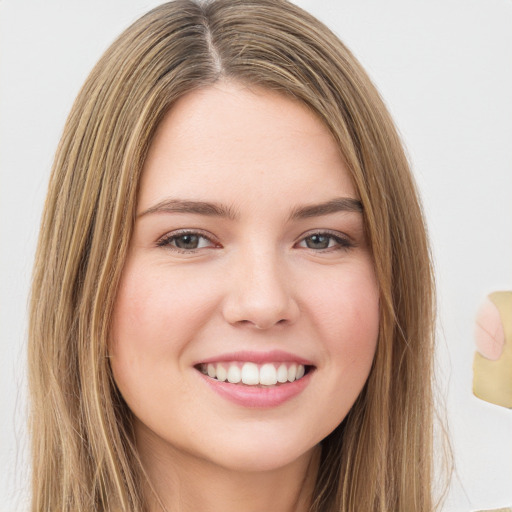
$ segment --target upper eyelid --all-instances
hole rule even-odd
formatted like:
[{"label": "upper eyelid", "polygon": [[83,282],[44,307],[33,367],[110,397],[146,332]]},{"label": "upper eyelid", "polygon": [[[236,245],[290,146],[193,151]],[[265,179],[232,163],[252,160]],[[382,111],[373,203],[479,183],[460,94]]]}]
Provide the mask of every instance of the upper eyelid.
[{"label": "upper eyelid", "polygon": [[180,229],[169,232],[158,238],[155,243],[158,247],[162,243],[187,234],[196,235],[204,238],[208,240],[213,243],[218,243],[216,237],[211,234],[200,229],[188,228],[183,228],[185,229]]},{"label": "upper eyelid", "polygon": [[313,229],[307,231],[303,233],[297,238],[297,242],[314,235],[326,235],[335,238],[345,239],[349,241],[353,241],[352,237],[343,232],[335,230],[327,229]]}]

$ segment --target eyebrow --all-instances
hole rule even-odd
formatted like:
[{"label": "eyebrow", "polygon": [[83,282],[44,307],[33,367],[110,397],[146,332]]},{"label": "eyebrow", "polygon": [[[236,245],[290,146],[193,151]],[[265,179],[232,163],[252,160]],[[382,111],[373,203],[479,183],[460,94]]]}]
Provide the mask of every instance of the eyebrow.
[{"label": "eyebrow", "polygon": [[145,210],[136,216],[139,218],[152,213],[187,213],[227,218],[233,221],[237,216],[237,215],[233,208],[217,203],[209,202],[175,199],[164,199],[155,205]]},{"label": "eyebrow", "polygon": [[[234,221],[237,217],[237,213],[232,207],[226,206],[219,203],[176,199],[169,198],[164,200],[138,214],[137,218],[154,213],[185,213],[227,218]],[[361,202],[357,199],[345,197],[330,200],[323,203],[301,206],[294,208],[289,216],[289,220],[303,219],[331,214],[339,212],[357,212],[361,213],[363,209]]]},{"label": "eyebrow", "polygon": [[298,207],[293,210],[290,216],[290,220],[304,219],[314,217],[326,215],[339,212],[354,212],[363,213],[362,202],[354,198],[342,197],[340,198],[336,198],[323,203]]}]

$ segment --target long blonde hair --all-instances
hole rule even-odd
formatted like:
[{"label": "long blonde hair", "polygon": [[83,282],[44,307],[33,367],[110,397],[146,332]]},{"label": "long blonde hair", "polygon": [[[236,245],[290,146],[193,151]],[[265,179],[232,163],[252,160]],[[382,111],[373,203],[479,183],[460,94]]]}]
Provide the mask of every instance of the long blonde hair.
[{"label": "long blonde hair", "polygon": [[283,0],[222,0],[198,4],[188,0],[177,0],[154,9],[127,29],[107,51],[90,75],[72,108],[56,155],[43,217],[33,279],[29,339],[29,361],[33,471],[32,511],[145,511],[144,472],[133,444],[130,412],[116,389],[109,365],[107,349],[112,310],[132,230],[141,170],[156,127],[173,103],[186,93],[224,79],[259,85],[298,99],[310,107],[329,128],[344,157],[360,196],[380,290],[380,332],[376,355],[368,382],[344,422],[322,442],[322,459],[311,512],[431,512],[432,431],[433,278],[423,217],[403,147],[381,98],[356,59],[328,28],[299,8]]}]

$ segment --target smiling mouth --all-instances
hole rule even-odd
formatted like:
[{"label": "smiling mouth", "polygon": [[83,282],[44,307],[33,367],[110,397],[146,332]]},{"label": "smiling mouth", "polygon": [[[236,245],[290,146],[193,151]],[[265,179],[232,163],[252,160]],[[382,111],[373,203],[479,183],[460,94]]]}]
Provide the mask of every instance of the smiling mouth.
[{"label": "smiling mouth", "polygon": [[301,379],[314,367],[302,364],[282,362],[259,364],[252,362],[248,362],[232,361],[234,362],[210,363],[203,363],[196,365],[196,369],[205,375],[217,381],[240,385],[266,387],[280,385],[293,382]]}]

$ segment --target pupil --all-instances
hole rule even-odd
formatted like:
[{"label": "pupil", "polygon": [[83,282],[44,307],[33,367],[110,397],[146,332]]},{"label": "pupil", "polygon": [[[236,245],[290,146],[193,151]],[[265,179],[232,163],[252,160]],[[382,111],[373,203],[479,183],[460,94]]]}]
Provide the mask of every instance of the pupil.
[{"label": "pupil", "polygon": [[329,238],[328,236],[318,235],[313,235],[307,239],[307,247],[309,248],[320,249],[324,249],[328,247],[329,243]]},{"label": "pupil", "polygon": [[181,236],[177,238],[175,242],[177,247],[181,249],[193,249],[197,248],[198,244],[198,235],[187,234]]}]

